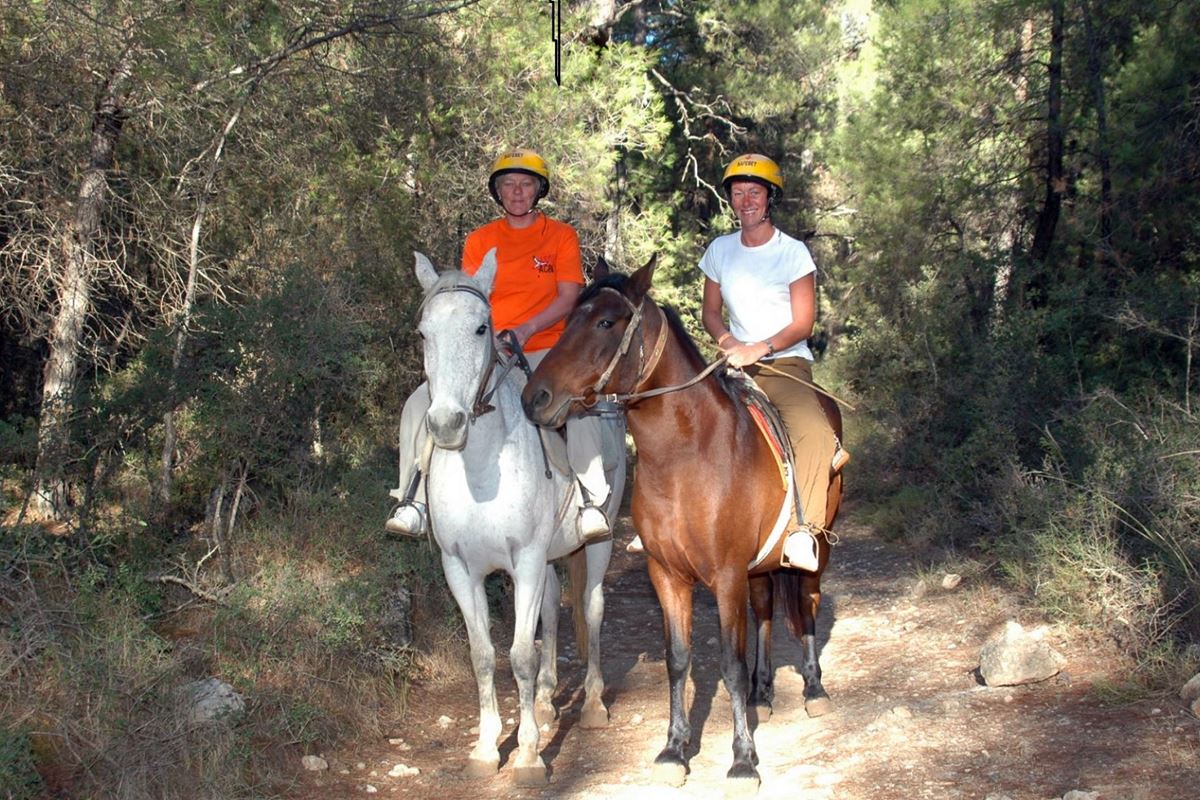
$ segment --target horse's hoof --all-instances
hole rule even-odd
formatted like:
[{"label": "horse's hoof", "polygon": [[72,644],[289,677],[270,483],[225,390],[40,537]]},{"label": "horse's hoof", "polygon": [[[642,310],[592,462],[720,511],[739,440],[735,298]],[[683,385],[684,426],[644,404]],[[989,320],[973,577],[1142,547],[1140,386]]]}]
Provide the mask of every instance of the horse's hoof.
[{"label": "horse's hoof", "polygon": [[610,720],[608,711],[602,704],[597,708],[585,708],[581,714],[580,725],[583,729],[589,730],[606,728]]},{"label": "horse's hoof", "polygon": [[674,787],[682,787],[686,781],[687,769],[686,765],[674,762],[656,762],[653,767],[652,780],[656,783],[665,784]]},{"label": "horse's hoof", "polygon": [[463,774],[468,778],[477,779],[490,778],[498,772],[499,766],[498,756],[495,760],[485,759],[469,758]]},{"label": "horse's hoof", "polygon": [[752,795],[757,792],[761,784],[761,779],[756,769],[748,764],[735,764],[729,771],[726,776],[729,781],[726,787],[726,797],[739,797]]},{"label": "horse's hoof", "polygon": [[558,716],[557,710],[552,703],[536,703],[534,710],[535,720],[539,728],[543,725],[554,722]]},{"label": "horse's hoof", "polygon": [[805,711],[810,718],[820,717],[835,710],[831,701],[828,697],[817,697],[805,701]]},{"label": "horse's hoof", "polygon": [[548,781],[547,769],[541,763],[527,766],[514,766],[513,771],[514,780],[517,785],[525,787],[540,787],[545,785]]}]

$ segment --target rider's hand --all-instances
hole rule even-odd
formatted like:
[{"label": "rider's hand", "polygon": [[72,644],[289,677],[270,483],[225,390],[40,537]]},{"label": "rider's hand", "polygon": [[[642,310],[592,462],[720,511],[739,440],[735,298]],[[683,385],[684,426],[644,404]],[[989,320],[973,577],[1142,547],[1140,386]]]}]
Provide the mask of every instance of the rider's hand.
[{"label": "rider's hand", "polygon": [[732,337],[726,341],[722,350],[726,355],[729,366],[741,368],[755,363],[767,355],[769,347],[763,342],[744,343]]}]

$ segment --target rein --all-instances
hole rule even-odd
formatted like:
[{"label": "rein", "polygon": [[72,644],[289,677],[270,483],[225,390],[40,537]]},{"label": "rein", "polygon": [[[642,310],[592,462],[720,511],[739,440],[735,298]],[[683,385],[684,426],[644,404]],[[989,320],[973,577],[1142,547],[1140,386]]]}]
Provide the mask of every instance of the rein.
[{"label": "rein", "polygon": [[[642,303],[636,306],[618,290],[607,286],[602,291],[614,292],[632,309],[633,315],[626,329],[619,347],[604,371],[590,389],[596,397],[594,403],[603,401],[626,406],[641,400],[689,388],[703,380],[727,360],[724,355],[707,365],[705,369],[684,383],[640,392],[636,391],[637,387],[647,380],[657,366],[665,349],[668,325],[666,317],[660,306],[650,303],[657,312],[660,322],[659,333],[648,362],[645,353],[645,336],[640,330],[644,319],[643,310],[647,301],[644,297]],[[619,363],[628,352],[635,331],[639,332],[639,358],[641,365],[633,385],[635,391],[628,393],[602,393]],[[583,403],[583,397],[573,398]]]},{"label": "rein", "polygon": [[[649,363],[645,362],[644,345],[644,334],[639,348],[642,366],[634,383],[634,391],[629,393],[602,393],[620,361],[628,353],[635,329],[640,331],[646,298],[637,307],[617,290],[607,286],[601,290],[614,292],[632,309],[633,315],[618,349],[601,375],[590,389],[597,402],[604,401],[626,406],[642,400],[690,388],[704,379],[727,362],[727,356],[723,354],[709,364],[695,376],[684,383],[640,392],[636,391],[637,387],[646,380],[656,367],[665,347],[667,324],[665,314],[659,306],[652,304],[659,316],[660,324],[659,334]],[[813,383],[785,372],[773,366],[768,362],[758,362],[762,369],[788,378],[802,384],[842,405],[852,411],[856,410],[854,406]],[[582,397],[571,398],[585,404]]]}]

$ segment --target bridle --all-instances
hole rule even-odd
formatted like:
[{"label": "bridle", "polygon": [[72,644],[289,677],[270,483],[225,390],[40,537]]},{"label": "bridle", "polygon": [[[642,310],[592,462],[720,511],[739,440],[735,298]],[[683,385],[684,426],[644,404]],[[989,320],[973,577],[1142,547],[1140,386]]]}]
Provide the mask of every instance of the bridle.
[{"label": "bridle", "polygon": [[[665,348],[668,325],[666,315],[659,306],[651,302],[644,296],[637,306],[617,289],[605,286],[599,292],[611,292],[617,295],[633,313],[626,328],[619,346],[606,367],[588,391],[595,398],[590,405],[583,396],[570,398],[588,408],[602,401],[624,407],[648,398],[689,388],[705,378],[727,360],[724,355],[708,365],[705,369],[683,384],[657,388],[642,392],[636,391],[650,376],[657,367]],[[639,370],[633,384],[633,390],[628,393],[603,393],[617,367],[630,350],[635,331],[638,335]],[[644,318],[644,309],[648,303],[658,313],[659,325],[658,336],[648,358],[645,351],[646,338],[642,325]]]},{"label": "bridle", "polygon": [[[507,360],[497,349],[494,338],[488,336],[489,353],[486,367],[482,372],[474,396],[470,418],[472,423],[479,417],[494,410],[491,400],[499,386],[513,367],[519,365],[528,377],[532,372],[513,331],[505,330],[496,335],[508,345],[511,355]],[[481,290],[469,284],[451,284],[443,287],[427,295],[418,308],[418,317],[422,316],[426,306],[434,296],[454,292],[465,292],[477,298],[490,310],[490,300]],[[496,365],[502,365],[502,371],[493,379]],[[487,389],[490,382],[491,390]]]}]

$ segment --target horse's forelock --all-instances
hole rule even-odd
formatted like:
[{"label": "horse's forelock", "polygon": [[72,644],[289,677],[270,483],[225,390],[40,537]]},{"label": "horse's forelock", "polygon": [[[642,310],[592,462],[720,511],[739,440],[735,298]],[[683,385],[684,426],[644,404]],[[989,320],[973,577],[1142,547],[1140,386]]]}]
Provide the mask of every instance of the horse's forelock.
[{"label": "horse's forelock", "polygon": [[629,281],[629,276],[622,273],[610,273],[609,275],[601,279],[588,284],[582,291],[577,303],[581,304],[595,297],[602,290],[608,288],[614,289],[625,295],[625,288]]}]

